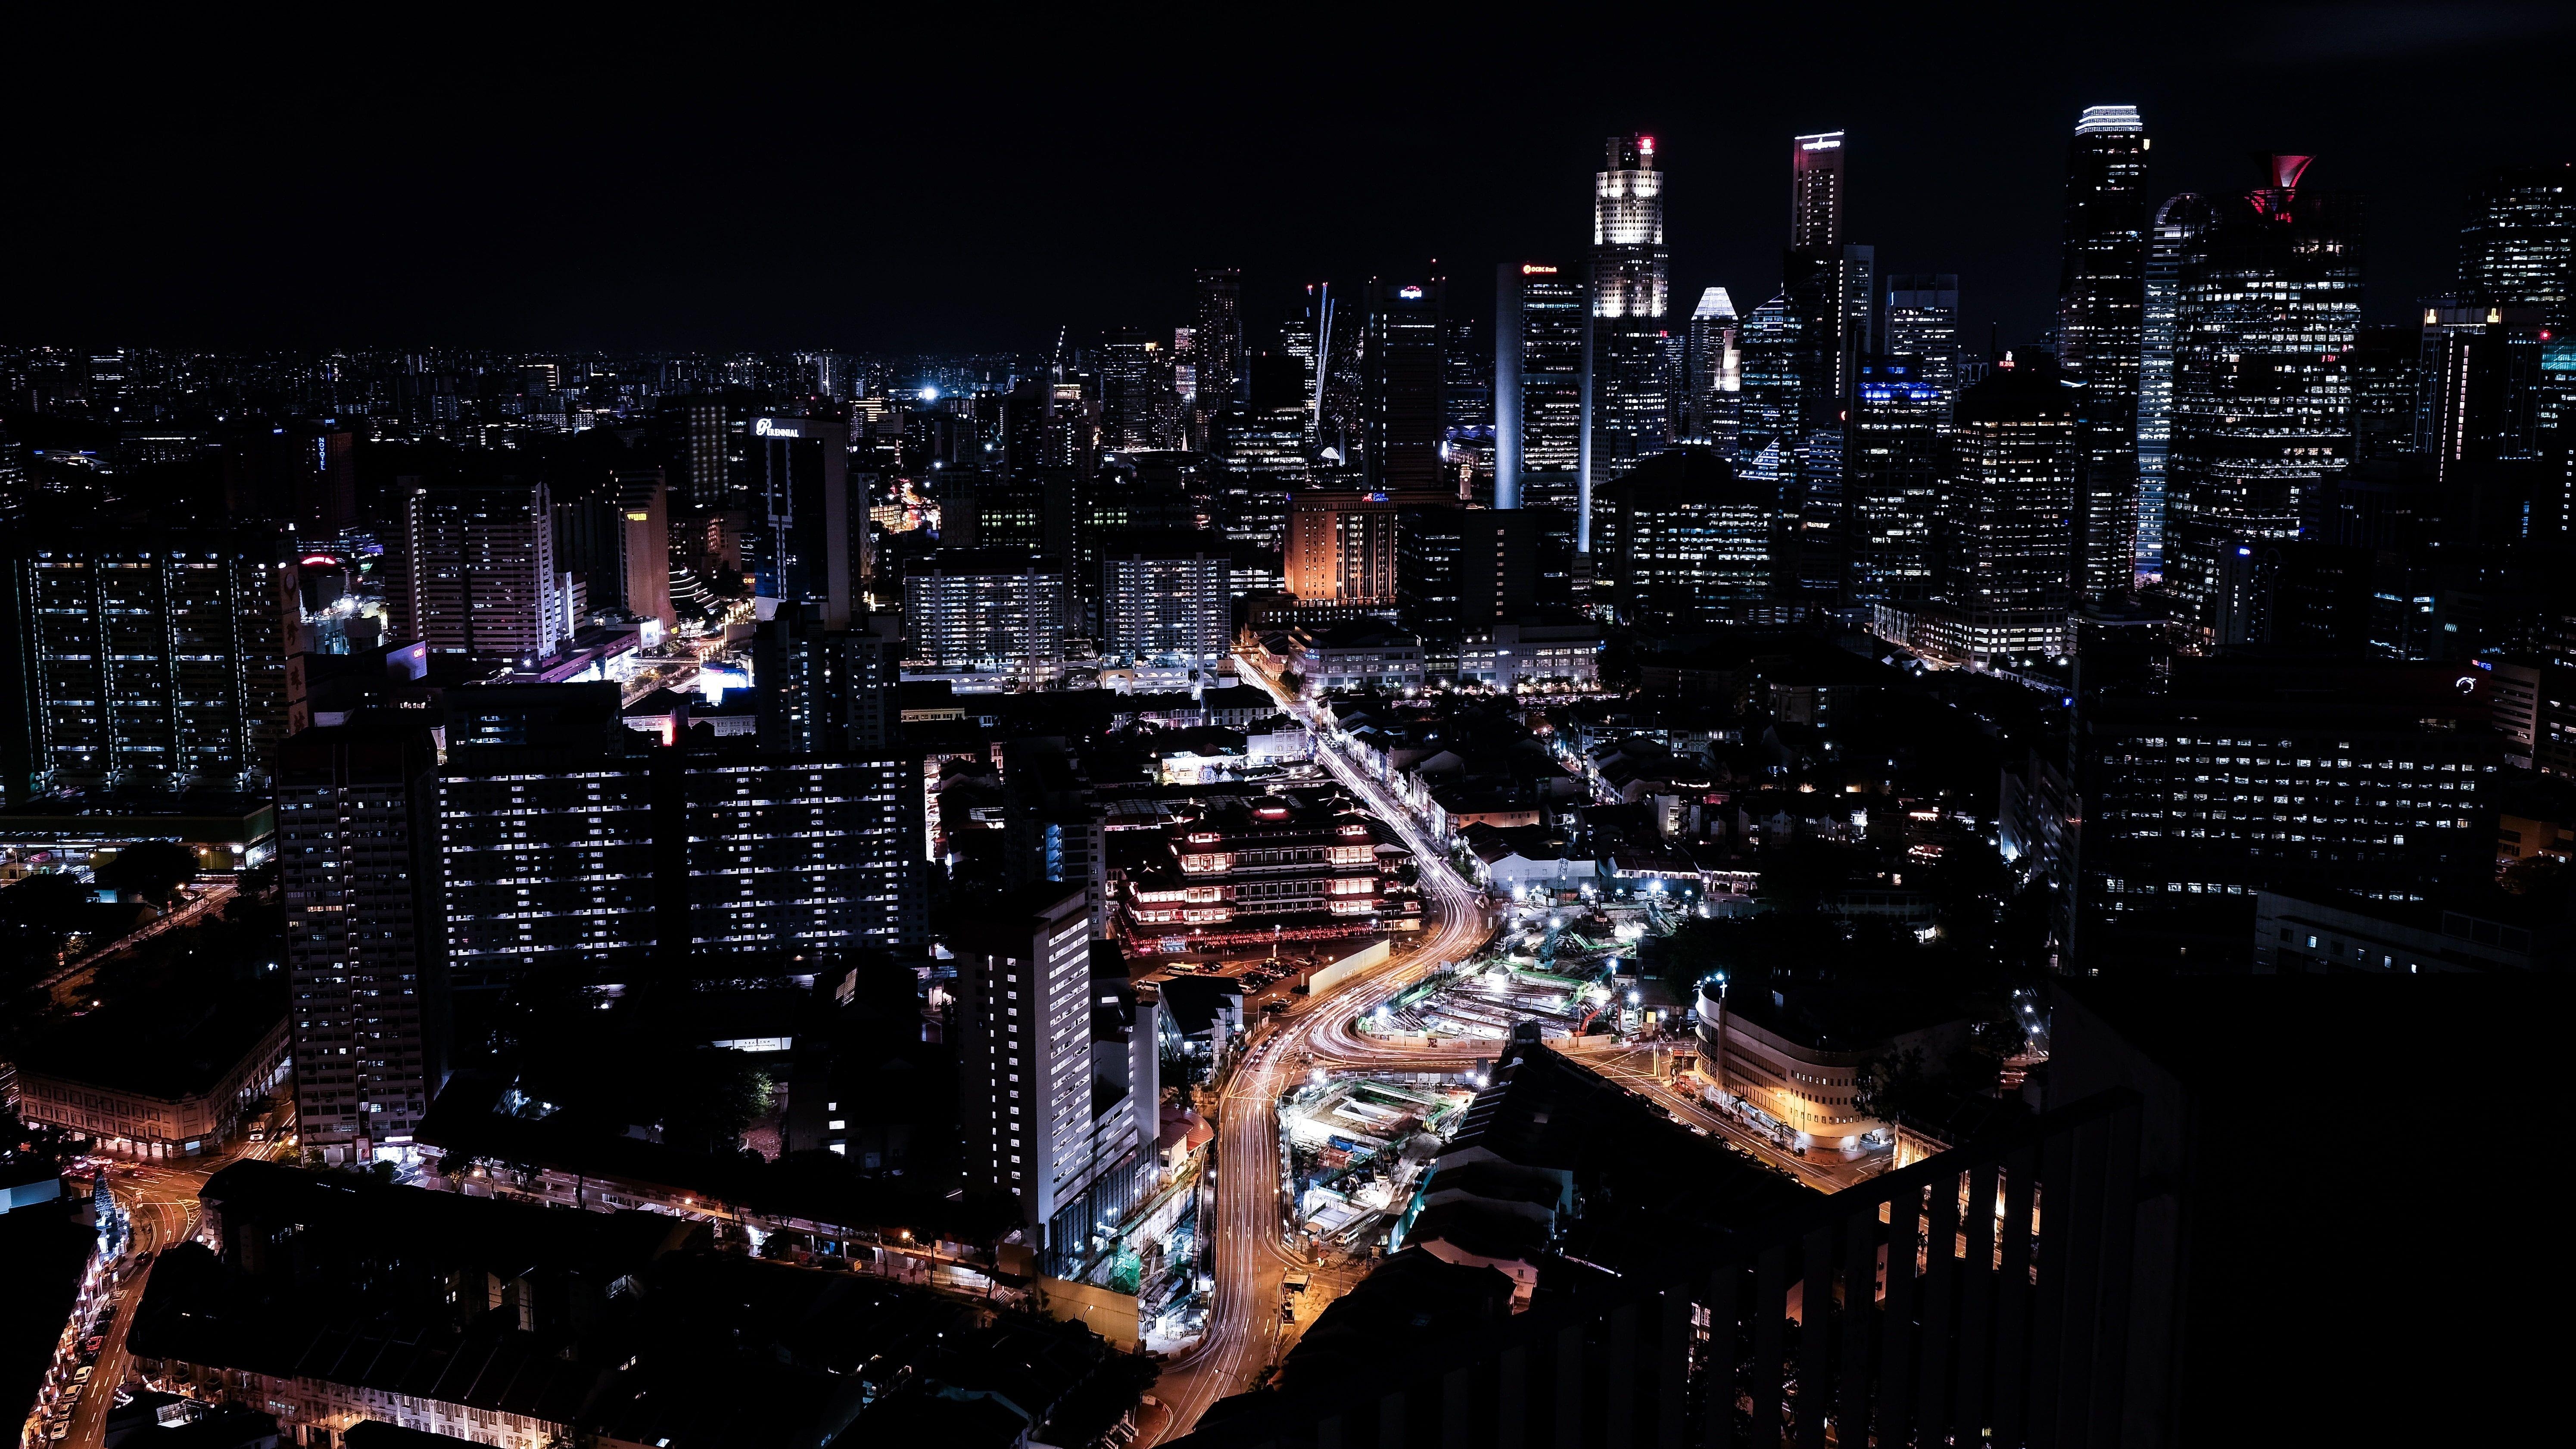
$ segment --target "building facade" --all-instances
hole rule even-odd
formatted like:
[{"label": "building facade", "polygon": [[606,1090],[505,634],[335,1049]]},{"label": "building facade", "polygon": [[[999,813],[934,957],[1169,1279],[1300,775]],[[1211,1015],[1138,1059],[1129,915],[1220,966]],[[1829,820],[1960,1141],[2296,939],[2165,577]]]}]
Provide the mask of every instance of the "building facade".
[{"label": "building facade", "polygon": [[463,655],[479,659],[527,661],[547,659],[572,632],[565,577],[554,556],[551,501],[544,483],[416,487],[405,500],[395,632],[426,642],[432,653]]},{"label": "building facade", "polygon": [[1579,551],[1591,552],[1589,522],[1593,489],[1623,474],[1640,459],[1665,445],[1668,417],[1659,346],[1669,306],[1670,256],[1665,234],[1663,164],[1652,135],[1630,134],[1607,138],[1603,166],[1594,177],[1589,323],[1585,355],[1584,418],[1578,467]]},{"label": "building facade", "polygon": [[1073,613],[1067,580],[1053,561],[1033,554],[1003,550],[942,550],[905,576],[905,619],[911,659],[937,667],[970,669],[1030,682],[1050,681],[1062,673],[1064,638]]},{"label": "building facade", "polygon": [[1580,280],[1551,263],[1523,262],[1498,266],[1495,347],[1496,508],[1550,507],[1574,511],[1583,421],[1584,354],[1587,308],[1586,290]]},{"label": "building facade", "polygon": [[2123,597],[2133,588],[2136,560],[2137,427],[2148,223],[2143,188],[2147,140],[2135,106],[2086,107],[2070,144],[2065,209],[2064,257],[2059,288],[2057,353],[2060,366],[2081,391],[2078,571],[2078,592],[2087,599]]}]

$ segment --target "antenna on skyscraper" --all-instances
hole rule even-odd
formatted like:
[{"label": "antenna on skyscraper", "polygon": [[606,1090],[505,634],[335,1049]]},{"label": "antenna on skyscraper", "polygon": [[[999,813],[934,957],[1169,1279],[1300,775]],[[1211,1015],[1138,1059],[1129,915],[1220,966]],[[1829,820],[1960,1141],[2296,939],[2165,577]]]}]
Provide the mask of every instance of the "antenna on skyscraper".
[{"label": "antenna on skyscraper", "polygon": [[1051,381],[1059,384],[1062,380],[1063,353],[1067,330],[1067,324],[1060,324],[1059,335],[1054,348],[1051,364]]}]

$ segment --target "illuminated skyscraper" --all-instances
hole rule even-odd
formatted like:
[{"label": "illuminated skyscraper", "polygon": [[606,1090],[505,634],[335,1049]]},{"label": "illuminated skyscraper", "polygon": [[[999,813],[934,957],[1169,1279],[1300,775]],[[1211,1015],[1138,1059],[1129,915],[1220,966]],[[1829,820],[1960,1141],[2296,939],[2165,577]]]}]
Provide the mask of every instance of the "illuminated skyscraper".
[{"label": "illuminated skyscraper", "polygon": [[1240,313],[1241,275],[1238,268],[1203,269],[1197,273],[1197,311],[1191,349],[1195,375],[1195,405],[1203,412],[1212,412],[1238,397],[1243,375],[1244,342]]},{"label": "illuminated skyscraper", "polygon": [[1521,262],[1498,266],[1495,348],[1496,508],[1535,506],[1574,510],[1581,443],[1586,304],[1582,283],[1550,263]]},{"label": "illuminated skyscraper", "polygon": [[1372,492],[1427,492],[1442,489],[1440,450],[1446,428],[1443,394],[1445,344],[1441,325],[1445,282],[1435,276],[1422,284],[1372,279],[1367,288],[1367,332],[1362,351],[1366,377],[1363,399],[1366,477]]},{"label": "illuminated skyscraper", "polygon": [[2079,592],[2087,598],[2126,595],[2133,587],[2137,555],[2136,438],[2147,231],[2142,188],[2147,142],[2135,106],[2093,106],[2082,112],[2069,151],[2064,248],[2058,308],[2058,360],[2070,380],[2081,386],[2082,476],[2079,481]]},{"label": "illuminated skyscraper", "polygon": [[1692,440],[1709,444],[1723,457],[1733,458],[1736,446],[1741,384],[1741,360],[1738,317],[1728,293],[1723,287],[1706,288],[1687,326],[1686,396],[1688,400],[1687,433]]},{"label": "illuminated skyscraper", "polygon": [[1616,476],[1663,445],[1667,411],[1658,378],[1658,342],[1669,301],[1669,254],[1665,239],[1662,165],[1653,136],[1626,135],[1607,139],[1604,166],[1595,177],[1590,326],[1586,347],[1586,411],[1580,467],[1578,548],[1589,551],[1589,500],[1594,484]]},{"label": "illuminated skyscraper", "polygon": [[1958,330],[1959,290],[1956,274],[1890,274],[1882,285],[1887,304],[1882,323],[1883,349],[1888,356],[1915,358],[1913,381],[1941,389],[1945,413],[1960,387]]},{"label": "illuminated skyscraper", "polygon": [[1921,599],[1931,588],[1933,567],[1932,529],[1938,492],[1941,433],[1952,399],[1924,375],[1924,365],[1913,357],[1878,357],[1862,362],[1843,458],[1843,491],[1851,513],[1851,592],[1857,601]]},{"label": "illuminated skyscraper", "polygon": [[2166,579],[2190,640],[2214,643],[2225,550],[2297,536],[2321,515],[2351,460],[2353,445],[2348,360],[2359,322],[2361,204],[2358,195],[2299,188],[2308,157],[2275,156],[2270,185],[2225,201],[2182,264],[2175,347],[2172,443],[2167,470]]},{"label": "illuminated skyscraper", "polygon": [[1927,611],[1926,647],[1937,657],[1960,664],[2035,662],[2063,655],[2072,647],[2078,396],[2045,356],[2014,364],[2007,356],[1981,381],[1961,393],[1954,407],[1950,459],[1942,484],[1938,605]]},{"label": "illuminated skyscraper", "polygon": [[2185,193],[2170,198],[2156,211],[2149,238],[2144,274],[2141,329],[2137,447],[2139,472],[2138,571],[2142,577],[2160,577],[2164,571],[2168,456],[2170,447],[2174,349],[2182,262],[2210,221],[2206,203],[2195,194]]},{"label": "illuminated skyscraper", "polygon": [[1844,180],[1844,131],[1793,137],[1793,183],[1790,246],[1798,250],[1821,252],[1838,248],[1843,242]]},{"label": "illuminated skyscraper", "polygon": [[2471,184],[2462,229],[2459,287],[2463,300],[2493,306],[2538,308],[2541,324],[2556,331],[2576,321],[2570,307],[2576,264],[2576,165],[2564,163],[2498,168],[2480,173]]}]

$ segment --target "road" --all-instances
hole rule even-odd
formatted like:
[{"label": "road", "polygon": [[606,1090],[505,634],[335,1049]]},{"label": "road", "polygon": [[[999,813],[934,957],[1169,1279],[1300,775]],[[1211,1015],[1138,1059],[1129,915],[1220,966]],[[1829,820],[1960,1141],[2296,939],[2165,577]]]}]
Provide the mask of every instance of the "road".
[{"label": "road", "polygon": [[237,893],[233,884],[218,882],[193,892],[179,909],[161,914],[152,921],[114,941],[98,947],[63,965],[38,983],[39,988],[55,992],[64,1005],[75,1005],[80,998],[80,985],[88,979],[81,974],[106,959],[154,937],[200,919]]},{"label": "road", "polygon": [[119,1164],[112,1168],[111,1189],[129,1216],[133,1231],[126,1259],[129,1266],[111,1324],[63,1446],[67,1449],[100,1449],[114,1388],[123,1383],[131,1365],[125,1342],[149,1277],[155,1254],[187,1240],[197,1232],[199,1216],[198,1192],[214,1173],[246,1155],[279,1161],[291,1151],[288,1141],[280,1140],[261,1144],[242,1143],[223,1155],[161,1164]]},{"label": "road", "polygon": [[[1207,1325],[1197,1350],[1165,1369],[1155,1395],[1169,1411],[1147,1443],[1185,1435],[1214,1401],[1250,1388],[1280,1348],[1280,1305],[1287,1271],[1315,1266],[1284,1244],[1276,1102],[1294,1083],[1317,1067],[1402,1071],[1466,1069],[1494,1049],[1446,1046],[1427,1050],[1364,1040],[1352,1029],[1358,1018],[1443,963],[1467,959],[1487,942],[1493,925],[1481,896],[1419,832],[1413,820],[1386,791],[1332,752],[1307,703],[1288,697],[1247,662],[1243,673],[1270,691],[1317,736],[1319,762],[1413,850],[1425,899],[1427,929],[1384,964],[1345,983],[1329,995],[1299,1004],[1263,1032],[1223,1087],[1217,1114],[1213,1220],[1202,1229],[1214,1246],[1214,1294]],[[1311,1321],[1313,1309],[1301,1306],[1301,1321]]]}]

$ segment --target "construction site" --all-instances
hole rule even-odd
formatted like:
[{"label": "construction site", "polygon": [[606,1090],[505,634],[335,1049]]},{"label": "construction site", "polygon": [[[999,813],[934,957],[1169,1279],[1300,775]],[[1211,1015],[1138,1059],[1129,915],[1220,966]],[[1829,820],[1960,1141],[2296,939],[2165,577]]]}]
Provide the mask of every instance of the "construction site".
[{"label": "construction site", "polygon": [[1365,1034],[1433,1045],[1488,1040],[1498,1049],[1519,1022],[1537,1022],[1545,1040],[1627,1029],[1629,1004],[1613,983],[1646,934],[1669,932],[1675,923],[1652,906],[1623,904],[1579,910],[1534,906],[1520,908],[1486,955],[1430,975],[1363,1019],[1358,1025]]},{"label": "construction site", "polygon": [[1391,1075],[1336,1077],[1324,1074],[1282,1097],[1279,1106],[1284,1181],[1293,1197],[1293,1220],[1308,1251],[1363,1257],[1380,1243],[1407,1202],[1416,1179],[1471,1103],[1478,1083],[1473,1073],[1416,1073]]}]

